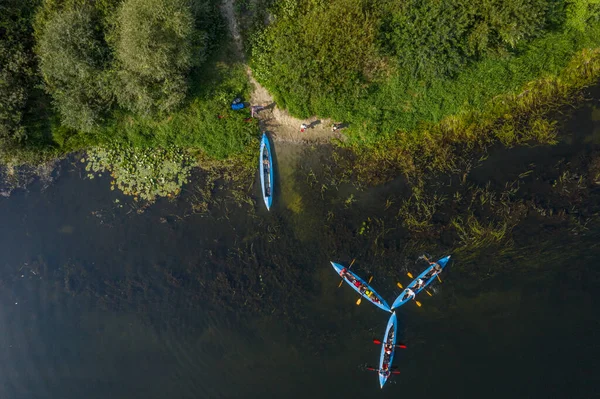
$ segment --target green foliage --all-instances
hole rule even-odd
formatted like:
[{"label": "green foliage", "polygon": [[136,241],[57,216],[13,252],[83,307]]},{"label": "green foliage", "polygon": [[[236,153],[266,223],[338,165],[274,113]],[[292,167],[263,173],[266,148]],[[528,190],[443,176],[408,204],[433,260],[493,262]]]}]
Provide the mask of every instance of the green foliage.
[{"label": "green foliage", "polygon": [[[196,148],[217,159],[223,159],[242,152],[249,143],[256,140],[258,129],[256,120],[247,120],[250,116],[249,110],[234,111],[230,109],[231,100],[237,96],[248,97],[250,89],[245,70],[242,65],[228,66],[218,63],[213,71],[214,75],[207,79],[203,73],[196,83],[204,89],[191,103],[163,118],[148,118],[126,114],[118,114],[102,131],[100,140],[121,140],[139,147],[166,146],[174,145],[185,148]],[[82,137],[74,137],[70,140],[78,140]],[[76,147],[76,143],[69,144]]]},{"label": "green foliage", "polygon": [[290,4],[285,6],[279,19],[254,40],[252,64],[256,77],[267,84],[280,104],[288,108],[295,114],[306,116],[318,109],[334,109],[337,101],[357,98],[364,94],[368,83],[385,69],[383,61],[378,55],[376,43],[377,25],[369,10],[369,2],[365,0],[335,0],[324,5],[308,3],[302,13],[295,13],[299,6]]},{"label": "green foliage", "polygon": [[110,106],[112,99],[110,76],[104,71],[110,59],[108,47],[97,30],[97,21],[92,8],[84,7],[56,12],[46,23],[40,33],[40,40],[37,50],[40,61],[40,69],[46,83],[46,88],[53,98],[62,120],[65,125],[84,132],[89,132],[101,122],[103,115]]},{"label": "green foliage", "polygon": [[[192,158],[182,149],[175,147],[142,149],[120,144],[113,144],[106,146],[93,148],[88,151],[86,170],[95,173],[109,172],[114,179],[110,186],[112,190],[115,186],[126,194],[148,201],[154,201],[156,197],[169,197],[177,195],[180,191],[182,186],[186,183],[193,165]],[[90,179],[95,175],[90,174]]]},{"label": "green foliage", "polygon": [[197,13],[205,11],[203,3],[184,0],[125,0],[119,10],[117,24],[116,57],[118,61],[118,82],[114,87],[120,105],[140,115],[150,115],[174,110],[183,103],[188,89],[187,76],[192,66],[200,64],[205,58],[206,32],[196,29],[195,18]]},{"label": "green foliage", "polygon": [[570,27],[580,31],[585,31],[592,24],[597,24],[600,20],[600,0],[567,0],[567,25]]},{"label": "green foliage", "polygon": [[33,51],[34,44],[31,23],[37,0],[6,0],[0,6],[0,156],[8,156],[12,158],[28,144],[38,144],[39,140],[31,126],[42,112],[36,108],[40,95],[35,86],[39,83],[36,61]]},{"label": "green foliage", "polygon": [[452,74],[465,64],[467,50],[465,40],[470,19],[460,3],[430,0],[411,0],[400,2],[390,2],[396,10],[383,23],[384,44],[386,52],[398,59],[400,68],[410,76],[439,76]]}]

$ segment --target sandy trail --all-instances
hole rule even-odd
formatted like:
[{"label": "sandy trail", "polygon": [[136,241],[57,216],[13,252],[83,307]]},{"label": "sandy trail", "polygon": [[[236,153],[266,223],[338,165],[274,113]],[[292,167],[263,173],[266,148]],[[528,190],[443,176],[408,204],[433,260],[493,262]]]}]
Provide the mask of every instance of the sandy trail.
[{"label": "sandy trail", "polygon": [[[273,139],[277,141],[294,142],[298,143],[307,142],[328,143],[334,138],[342,138],[340,133],[331,131],[332,121],[328,119],[319,119],[315,117],[302,120],[293,117],[285,110],[278,108],[271,94],[253,78],[251,69],[247,66],[246,70],[250,81],[254,88],[250,98],[251,105],[265,107],[254,115],[259,119],[260,131],[268,131]],[[227,22],[231,36],[235,43],[236,51],[240,59],[245,62],[242,39],[234,9],[234,0],[222,0],[221,11]],[[303,132],[299,131],[302,123],[310,127]]]}]

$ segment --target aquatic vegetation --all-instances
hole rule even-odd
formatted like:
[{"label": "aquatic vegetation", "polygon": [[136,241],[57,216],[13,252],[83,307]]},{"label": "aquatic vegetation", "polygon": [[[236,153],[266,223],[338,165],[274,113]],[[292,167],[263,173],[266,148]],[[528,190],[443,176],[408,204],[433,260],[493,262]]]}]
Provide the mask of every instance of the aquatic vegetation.
[{"label": "aquatic vegetation", "polygon": [[489,222],[486,224],[481,223],[472,213],[464,220],[462,217],[458,216],[452,219],[451,224],[457,231],[460,239],[460,244],[465,247],[469,247],[470,250],[489,246],[489,245],[496,244],[505,239],[510,229],[506,222],[497,222],[499,223]]},{"label": "aquatic vegetation", "polygon": [[414,233],[422,233],[429,232],[433,227],[432,219],[437,210],[442,207],[446,200],[445,196],[439,195],[435,193],[431,194],[426,191],[420,186],[415,186],[410,197],[402,202],[395,219],[400,219],[405,227],[410,231]]},{"label": "aquatic vegetation", "polygon": [[176,147],[170,147],[163,149],[139,148],[118,144],[110,146],[97,147],[90,150],[82,161],[87,162],[86,170],[90,172],[90,178],[95,173],[108,172],[115,179],[110,183],[125,194],[151,202],[158,197],[170,197],[177,196],[188,179],[191,169],[194,164],[192,157],[184,151]]}]

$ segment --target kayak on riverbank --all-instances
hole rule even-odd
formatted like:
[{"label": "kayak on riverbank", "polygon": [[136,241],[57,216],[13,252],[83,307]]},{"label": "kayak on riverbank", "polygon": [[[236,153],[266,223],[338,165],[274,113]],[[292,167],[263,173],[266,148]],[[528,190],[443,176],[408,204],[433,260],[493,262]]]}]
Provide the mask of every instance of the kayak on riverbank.
[{"label": "kayak on riverbank", "polygon": [[272,157],[269,140],[265,132],[263,133],[260,146],[259,167],[260,174],[262,195],[267,209],[270,210],[273,198],[273,187],[274,177]]},{"label": "kayak on riverbank", "polygon": [[[389,305],[385,301],[370,285],[347,268],[337,263],[331,261],[332,266],[343,279],[347,283],[357,292],[358,292],[361,297],[366,299],[381,309],[391,313]],[[358,305],[360,302],[360,298],[357,303]]]},{"label": "kayak on riverbank", "polygon": [[[401,306],[413,298],[434,280],[447,264],[451,256],[449,255],[435,262],[430,262],[430,266],[426,269],[409,284],[396,299],[393,303],[391,309],[394,309]],[[420,279],[424,283],[417,289],[417,283]]]}]

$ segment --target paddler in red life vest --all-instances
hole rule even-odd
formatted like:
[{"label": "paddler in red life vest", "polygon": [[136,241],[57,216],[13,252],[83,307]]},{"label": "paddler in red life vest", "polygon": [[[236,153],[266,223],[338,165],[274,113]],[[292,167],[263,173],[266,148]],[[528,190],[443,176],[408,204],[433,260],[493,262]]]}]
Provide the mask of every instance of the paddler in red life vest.
[{"label": "paddler in red life vest", "polygon": [[345,278],[347,273],[347,268],[344,267],[340,272],[341,273],[339,273],[342,278]]},{"label": "paddler in red life vest", "polygon": [[391,355],[391,354],[393,350],[393,346],[389,343],[387,343],[384,348],[384,351],[386,355]]}]

